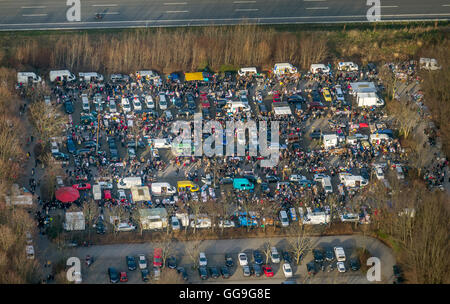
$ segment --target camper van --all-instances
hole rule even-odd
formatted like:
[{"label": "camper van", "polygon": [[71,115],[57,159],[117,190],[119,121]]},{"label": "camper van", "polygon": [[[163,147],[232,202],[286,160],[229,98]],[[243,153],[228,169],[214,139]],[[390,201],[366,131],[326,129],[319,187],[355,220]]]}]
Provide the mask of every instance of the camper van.
[{"label": "camper van", "polygon": [[273,73],[276,75],[281,75],[293,73],[297,73],[297,68],[295,68],[292,64],[288,63],[278,63],[274,65]]},{"label": "camper van", "polygon": [[153,195],[161,196],[168,195],[172,195],[176,193],[176,188],[170,185],[169,183],[165,182],[159,182],[157,183],[152,183],[151,186],[151,191]]},{"label": "camper van", "polygon": [[341,182],[347,187],[359,187],[366,186],[368,183],[368,181],[361,176],[357,175],[345,174],[340,173],[339,176]]},{"label": "camper van", "polygon": [[82,110],[86,112],[89,112],[90,110],[89,100],[88,99],[87,94],[83,94],[81,95],[82,101]]},{"label": "camper van", "polygon": [[352,62],[339,62],[338,65],[338,70],[343,71],[358,71],[358,65]]},{"label": "camper van", "polygon": [[324,73],[328,73],[330,72],[330,68],[327,66],[323,64],[311,64],[310,68],[310,72],[313,74],[316,74],[321,72]]},{"label": "camper van", "polygon": [[248,76],[253,74],[257,74],[257,70],[256,67],[245,67],[247,68],[242,68],[238,70],[238,75],[242,77],[243,76]]},{"label": "camper van", "polygon": [[199,186],[190,181],[178,181],[177,184],[177,188],[178,192],[180,192],[190,190],[191,192],[195,192],[199,191]]},{"label": "camper van", "polygon": [[331,182],[331,178],[328,176],[321,179],[322,185],[325,192],[326,193],[332,193],[333,191],[332,185]]},{"label": "camper van", "polygon": [[66,80],[67,81],[75,81],[76,79],[75,75],[68,70],[52,70],[54,71],[50,71],[49,76],[51,82],[58,81]]},{"label": "camper van", "polygon": [[37,75],[33,72],[18,72],[17,75],[17,82],[26,84],[29,83],[36,83],[41,82],[41,77]]},{"label": "camper van", "polygon": [[252,190],[254,189],[254,185],[246,178],[237,178],[233,179],[233,188],[236,190]]},{"label": "camper van", "polygon": [[117,184],[117,188],[120,189],[131,189],[132,186],[142,186],[142,181],[141,177],[127,177],[120,179]]},{"label": "camper van", "polygon": [[103,75],[100,74],[95,72],[88,72],[84,73],[80,72],[79,75],[80,82],[81,81],[91,82],[94,81],[103,81]]},{"label": "camper van", "polygon": [[102,199],[101,186],[98,184],[94,184],[92,188],[94,200],[100,200]]}]

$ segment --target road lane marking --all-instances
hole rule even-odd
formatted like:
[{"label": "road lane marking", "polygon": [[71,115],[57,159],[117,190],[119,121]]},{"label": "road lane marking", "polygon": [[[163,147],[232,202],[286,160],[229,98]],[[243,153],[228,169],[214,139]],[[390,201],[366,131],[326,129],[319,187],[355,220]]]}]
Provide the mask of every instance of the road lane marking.
[{"label": "road lane marking", "polygon": [[398,6],[394,5],[392,6],[380,6],[380,8],[398,8]]},{"label": "road lane marking", "polygon": [[28,17],[32,17],[43,16],[47,16],[47,14],[24,14],[21,16]]},{"label": "road lane marking", "polygon": [[107,7],[111,6],[115,7],[119,5],[117,4],[95,4],[91,6],[96,7]]},{"label": "road lane marking", "polygon": [[327,0],[325,0],[302,0],[305,2],[323,2]]},{"label": "road lane marking", "polygon": [[187,13],[190,11],[166,11],[166,13]]},{"label": "road lane marking", "polygon": [[445,4],[441,6],[448,7],[450,6],[450,4]]},{"label": "road lane marking", "polygon": [[308,10],[323,9],[328,9],[328,7],[313,7],[309,8],[305,8]]},{"label": "road lane marking", "polygon": [[178,3],[164,3],[164,5],[185,5],[188,3],[186,2],[182,2]]},{"label": "road lane marking", "polygon": [[25,9],[42,9],[47,7],[45,6],[23,6],[20,8]]},{"label": "road lane marking", "polygon": [[235,9],[235,11],[257,11],[260,9]]},{"label": "road lane marking", "polygon": [[256,3],[256,1],[235,1],[232,3],[237,4],[245,4]]},{"label": "road lane marking", "polygon": [[103,13],[97,13],[95,14],[104,15],[117,15],[120,13],[118,12],[105,12]]}]

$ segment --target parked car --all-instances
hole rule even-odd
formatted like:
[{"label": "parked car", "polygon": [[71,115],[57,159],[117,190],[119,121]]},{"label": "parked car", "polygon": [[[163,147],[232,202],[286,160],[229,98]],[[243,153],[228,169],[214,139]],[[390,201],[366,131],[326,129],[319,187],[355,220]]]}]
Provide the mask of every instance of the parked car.
[{"label": "parked car", "polygon": [[221,266],[221,272],[222,278],[227,279],[230,277],[230,273],[227,266],[223,266],[222,268]]},{"label": "parked car", "polygon": [[208,278],[208,272],[206,267],[202,266],[200,267],[199,268],[199,275],[202,280],[207,280]]},{"label": "parked car", "polygon": [[334,252],[332,248],[327,248],[325,252],[325,257],[326,261],[333,261],[335,258]]},{"label": "parked car", "polygon": [[317,263],[322,263],[324,261],[323,254],[322,250],[318,249],[313,249],[314,262],[315,261]]},{"label": "parked car", "polygon": [[244,266],[248,265],[248,261],[247,256],[245,253],[239,253],[238,256],[238,258],[240,266]]},{"label": "parked car", "polygon": [[206,256],[204,252],[200,252],[199,257],[199,265],[202,266],[207,266],[207,260]]},{"label": "parked car", "polygon": [[262,255],[258,250],[254,250],[253,253],[254,262],[259,265],[261,265],[263,263],[263,259]]},{"label": "parked car", "polygon": [[127,272],[120,272],[120,282],[128,282],[128,279]]},{"label": "parked car", "polygon": [[153,266],[157,268],[158,267],[162,267],[162,249],[160,248],[156,248],[154,249],[153,260]]},{"label": "parked car", "polygon": [[168,268],[172,269],[176,269],[177,267],[177,261],[175,257],[174,256],[170,256],[167,260],[167,264]]},{"label": "parked car", "polygon": [[315,264],[314,261],[307,263],[307,267],[308,275],[315,275],[317,273],[317,269]]},{"label": "parked car", "polygon": [[248,265],[244,265],[243,268],[243,274],[246,278],[247,277],[251,275],[251,271],[249,266]]},{"label": "parked car", "polygon": [[284,251],[282,251],[282,256],[285,263],[289,263],[289,265],[292,261],[291,257],[289,253],[290,252]]},{"label": "parked car", "polygon": [[337,267],[338,271],[342,273],[345,272],[346,272],[346,270],[344,262],[337,262]]},{"label": "parked car", "polygon": [[150,278],[149,279],[150,273],[149,275],[149,270],[145,268],[146,269],[142,269],[141,272],[142,281],[144,282],[148,282]]},{"label": "parked car", "polygon": [[283,271],[284,274],[286,278],[289,278],[293,276],[293,272],[291,267],[289,263],[284,263],[282,267]]},{"label": "parked car", "polygon": [[177,269],[177,273],[181,274],[181,275],[183,279],[183,280],[187,281],[188,279],[187,271],[186,271],[184,267],[178,267]]},{"label": "parked car", "polygon": [[218,270],[217,267],[214,266],[209,268],[211,278],[215,279],[219,277],[220,275]]},{"label": "parked car", "polygon": [[119,274],[117,270],[115,268],[111,267],[108,268],[108,272],[109,278],[111,283],[118,283],[120,280]]},{"label": "parked car", "polygon": [[256,277],[260,277],[262,274],[262,269],[261,265],[254,263],[253,266],[253,273]]},{"label": "parked car", "polygon": [[354,258],[350,259],[350,267],[352,271],[358,271],[360,268],[360,264],[357,258]]},{"label": "parked car", "polygon": [[280,263],[280,256],[276,248],[277,247],[272,247],[270,251],[270,255],[272,263]]},{"label": "parked car", "polygon": [[232,259],[231,255],[227,254],[225,254],[225,263],[227,267],[233,267],[234,265],[233,259]]},{"label": "parked car", "polygon": [[87,183],[84,183],[80,184],[74,184],[72,187],[78,190],[90,190],[91,188],[91,184]]},{"label": "parked car", "polygon": [[131,271],[133,271],[137,269],[137,267],[135,259],[133,256],[126,256],[126,260],[128,268]]},{"label": "parked car", "polygon": [[271,267],[272,266],[267,265],[263,265],[262,268],[263,271],[266,277],[273,277],[274,275],[273,271]]},{"label": "parked car", "polygon": [[142,271],[142,269],[146,269],[147,267],[147,260],[144,254],[140,254],[138,257],[139,265],[139,267]]}]

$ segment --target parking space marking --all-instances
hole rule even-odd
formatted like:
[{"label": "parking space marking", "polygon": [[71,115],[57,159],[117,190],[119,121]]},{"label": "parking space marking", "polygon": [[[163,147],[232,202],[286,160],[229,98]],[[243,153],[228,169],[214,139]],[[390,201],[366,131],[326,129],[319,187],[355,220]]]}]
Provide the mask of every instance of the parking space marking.
[{"label": "parking space marking", "polygon": [[235,9],[235,11],[257,11],[260,9]]},{"label": "parking space marking", "polygon": [[42,9],[48,7],[46,6],[23,6],[20,8],[25,9]]},{"label": "parking space marking", "polygon": [[49,14],[24,14],[21,16],[28,17],[35,17],[42,16],[46,16]]}]

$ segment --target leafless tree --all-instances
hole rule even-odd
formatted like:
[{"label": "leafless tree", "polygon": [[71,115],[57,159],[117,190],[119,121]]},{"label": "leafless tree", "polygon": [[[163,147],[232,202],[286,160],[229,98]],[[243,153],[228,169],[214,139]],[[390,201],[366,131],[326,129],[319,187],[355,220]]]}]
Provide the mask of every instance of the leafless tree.
[{"label": "leafless tree", "polygon": [[271,250],[272,246],[271,241],[268,239],[264,244],[263,251],[265,255],[266,258],[265,263],[266,264],[268,264],[271,254]]},{"label": "leafless tree", "polygon": [[288,239],[290,251],[291,251],[293,255],[297,265],[299,265],[301,261],[301,257],[305,255],[305,254],[311,247],[311,241],[309,237],[307,236],[307,232],[308,228],[303,225],[299,226],[294,226],[294,237]]},{"label": "leafless tree", "polygon": [[188,257],[192,263],[194,269],[198,269],[199,265],[199,255],[201,251],[201,248],[200,248],[202,241],[199,236],[195,235],[193,239],[187,242],[186,243],[185,252]]},{"label": "leafless tree", "polygon": [[164,238],[164,239],[161,244],[162,252],[162,260],[163,264],[162,268],[165,268],[167,259],[171,255],[173,251],[174,243],[173,234],[171,234]]}]

